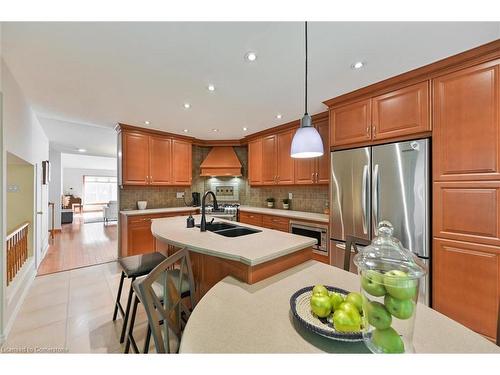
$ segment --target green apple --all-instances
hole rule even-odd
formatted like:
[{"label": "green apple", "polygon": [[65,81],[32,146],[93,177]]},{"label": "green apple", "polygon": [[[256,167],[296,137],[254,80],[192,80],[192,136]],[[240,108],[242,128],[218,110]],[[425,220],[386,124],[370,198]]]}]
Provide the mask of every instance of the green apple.
[{"label": "green apple", "polygon": [[324,295],[316,294],[311,297],[310,304],[312,312],[319,317],[324,318],[328,316],[331,312],[331,306],[330,299],[328,295]]},{"label": "green apple", "polygon": [[382,274],[376,271],[372,270],[367,271],[363,272],[361,283],[364,290],[370,295],[379,297],[386,294],[386,290],[383,283],[384,279]]},{"label": "green apple", "polygon": [[385,273],[383,279],[384,284],[385,288],[390,295],[395,298],[402,300],[413,298],[417,292],[417,281],[409,278],[406,272],[398,270],[392,270]]},{"label": "green apple", "polygon": [[333,293],[330,294],[330,301],[332,306],[332,310],[336,310],[344,300],[343,296],[341,294],[333,292]]},{"label": "green apple", "polygon": [[372,333],[371,340],[373,344],[377,347],[384,353],[404,353],[404,344],[401,338],[397,332],[391,327],[385,329],[375,329]]},{"label": "green apple", "polygon": [[343,301],[339,306],[337,310],[341,310],[346,312],[354,317],[361,317],[358,309],[355,305],[349,302]]},{"label": "green apple", "polygon": [[356,332],[360,331],[361,327],[361,318],[359,314],[355,316],[344,310],[338,310],[334,311],[333,317],[333,321],[335,330],[342,332]]},{"label": "green apple", "polygon": [[402,319],[409,319],[413,315],[414,309],[414,303],[412,299],[400,300],[395,298],[388,294],[384,298],[384,304],[386,308],[391,314],[397,318]]},{"label": "green apple", "polygon": [[359,312],[361,313],[362,311],[362,307],[363,299],[360,293],[354,292],[350,292],[346,297],[345,301],[351,303],[356,306]]},{"label": "green apple", "polygon": [[391,314],[390,314],[382,303],[374,301],[365,304],[366,313],[369,324],[376,328],[381,330],[389,328],[391,326],[392,320]]},{"label": "green apple", "polygon": [[324,295],[328,296],[329,294],[329,293],[326,287],[322,285],[315,285],[312,291],[312,294],[315,295]]}]

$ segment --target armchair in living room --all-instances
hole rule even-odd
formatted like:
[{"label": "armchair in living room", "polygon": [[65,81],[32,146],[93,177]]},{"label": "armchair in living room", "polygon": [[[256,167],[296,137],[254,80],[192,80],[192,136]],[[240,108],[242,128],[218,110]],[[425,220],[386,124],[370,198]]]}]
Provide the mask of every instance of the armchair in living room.
[{"label": "armchair in living room", "polygon": [[105,225],[110,221],[117,221],[118,217],[118,208],[117,201],[109,201],[109,202],[103,209],[104,225]]}]

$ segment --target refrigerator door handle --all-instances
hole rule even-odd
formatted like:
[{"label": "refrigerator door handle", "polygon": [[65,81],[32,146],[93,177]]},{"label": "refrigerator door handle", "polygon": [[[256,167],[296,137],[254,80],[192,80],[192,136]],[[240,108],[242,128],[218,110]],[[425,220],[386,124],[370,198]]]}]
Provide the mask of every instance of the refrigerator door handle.
[{"label": "refrigerator door handle", "polygon": [[379,165],[375,163],[374,169],[373,190],[373,202],[374,230],[375,235],[379,235],[377,233],[377,229],[379,222],[379,169]]},{"label": "refrigerator door handle", "polygon": [[363,233],[366,234],[368,233],[367,222],[368,224],[367,211],[367,187],[368,181],[367,183],[368,173],[368,165],[365,165],[363,169],[362,186],[361,201],[362,199],[362,221]]}]

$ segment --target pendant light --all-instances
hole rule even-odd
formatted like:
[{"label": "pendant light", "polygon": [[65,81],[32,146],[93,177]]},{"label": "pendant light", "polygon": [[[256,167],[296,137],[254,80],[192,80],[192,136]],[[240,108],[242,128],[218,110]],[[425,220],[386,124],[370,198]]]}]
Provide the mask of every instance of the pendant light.
[{"label": "pendant light", "polygon": [[312,120],[307,110],[308,88],[308,34],[307,36],[308,29],[307,22],[305,22],[305,112],[300,124],[299,128],[294,135],[291,146],[291,158],[312,158],[322,156],[324,152],[323,143],[320,135],[316,128],[312,124]]}]

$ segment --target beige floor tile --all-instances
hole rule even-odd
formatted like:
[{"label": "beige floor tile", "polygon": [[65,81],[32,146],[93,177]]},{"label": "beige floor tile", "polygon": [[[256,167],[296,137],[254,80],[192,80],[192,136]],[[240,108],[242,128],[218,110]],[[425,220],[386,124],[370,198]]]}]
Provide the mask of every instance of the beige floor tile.
[{"label": "beige floor tile", "polygon": [[47,279],[48,276],[41,277],[36,277],[29,291],[29,294],[34,295],[39,294],[43,294],[51,292],[60,291],[58,292],[68,291],[69,285],[69,278],[63,279],[57,278],[51,279]]},{"label": "beige floor tile", "polygon": [[113,300],[111,294],[109,290],[104,290],[106,291],[83,298],[75,298],[70,295],[70,299],[68,311],[69,317],[74,317],[80,314],[84,314],[99,308],[109,306],[111,310],[113,305]]},{"label": "beige floor tile", "polygon": [[25,312],[29,312],[42,309],[43,308],[64,303],[67,303],[69,299],[68,290],[67,288],[57,288],[45,293],[34,293],[30,290],[22,306],[21,311]]},{"label": "beige floor tile", "polygon": [[22,309],[17,317],[11,332],[16,333],[30,331],[61,321],[66,321],[68,307],[67,303],[59,303],[61,304],[52,305],[41,308],[37,310],[29,311],[25,311]]},{"label": "beige floor tile", "polygon": [[121,321],[111,321],[112,313],[106,308],[92,311],[86,315],[82,315],[75,318],[70,318],[68,325],[68,334],[67,339],[69,351],[73,353],[103,353],[123,351],[119,341],[121,330]]},{"label": "beige floor tile", "polygon": [[52,349],[61,350],[66,349],[65,343],[66,331],[66,320],[58,322],[27,331],[9,335],[9,337],[3,348],[4,350],[7,348],[30,348],[34,350],[48,349],[44,351],[49,353]]}]

